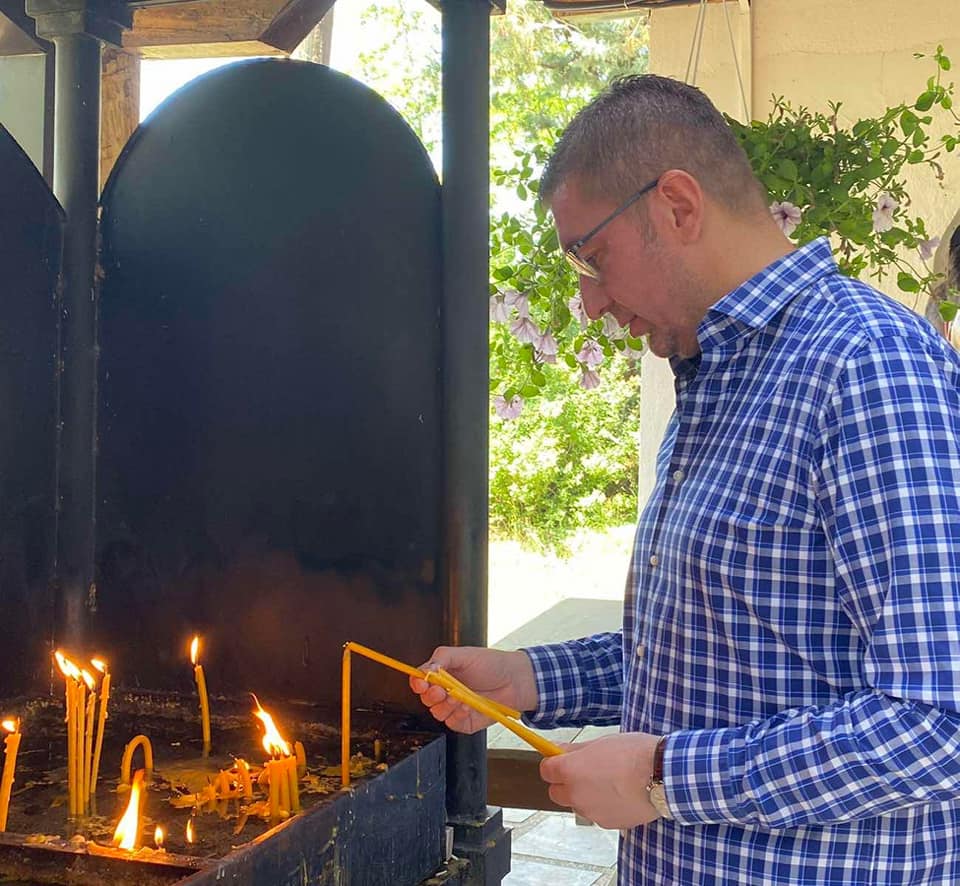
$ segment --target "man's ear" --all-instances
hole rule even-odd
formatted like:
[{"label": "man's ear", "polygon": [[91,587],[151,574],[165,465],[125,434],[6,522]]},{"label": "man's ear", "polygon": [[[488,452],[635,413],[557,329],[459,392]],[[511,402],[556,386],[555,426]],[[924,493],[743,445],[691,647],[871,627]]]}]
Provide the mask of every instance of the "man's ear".
[{"label": "man's ear", "polygon": [[661,174],[657,189],[663,204],[668,210],[666,221],[681,243],[688,244],[699,239],[702,231],[705,208],[705,195],[698,181],[686,171],[674,169]]}]

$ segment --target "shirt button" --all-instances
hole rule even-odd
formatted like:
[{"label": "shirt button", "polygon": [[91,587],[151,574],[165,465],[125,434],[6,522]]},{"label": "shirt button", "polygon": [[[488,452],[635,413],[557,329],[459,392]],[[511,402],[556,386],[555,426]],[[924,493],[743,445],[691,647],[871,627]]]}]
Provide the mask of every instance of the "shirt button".
[{"label": "shirt button", "polygon": [[673,480],[678,483],[684,479],[684,474],[683,470],[677,469],[673,474]]},{"label": "shirt button", "polygon": [[645,651],[645,644],[639,644],[636,648],[636,654],[638,658],[643,658]]},{"label": "shirt button", "polygon": [[556,710],[555,715],[557,717],[561,717],[565,715],[566,714],[566,710],[562,708]]},{"label": "shirt button", "polygon": [[659,558],[656,554],[652,554],[648,561],[650,566],[654,567],[658,566],[659,562]]}]

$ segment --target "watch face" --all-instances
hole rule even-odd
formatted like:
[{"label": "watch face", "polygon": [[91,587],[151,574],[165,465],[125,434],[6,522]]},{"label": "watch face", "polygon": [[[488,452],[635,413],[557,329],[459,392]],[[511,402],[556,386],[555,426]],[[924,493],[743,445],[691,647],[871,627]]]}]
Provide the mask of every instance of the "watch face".
[{"label": "watch face", "polygon": [[665,818],[672,818],[667,802],[664,783],[653,784],[649,789],[649,798],[651,803],[660,815]]}]

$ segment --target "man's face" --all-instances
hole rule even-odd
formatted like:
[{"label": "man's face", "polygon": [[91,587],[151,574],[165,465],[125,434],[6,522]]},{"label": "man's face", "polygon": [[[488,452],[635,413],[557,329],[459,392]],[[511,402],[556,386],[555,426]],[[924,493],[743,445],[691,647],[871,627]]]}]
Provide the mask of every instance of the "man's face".
[{"label": "man's face", "polygon": [[[683,261],[683,254],[671,229],[671,210],[655,187],[642,197],[649,222],[644,231],[633,207],[617,216],[584,243],[577,251],[577,256],[596,271],[596,280],[581,273],[579,280],[584,310],[593,320],[608,312],[635,337],[646,336],[651,351],[662,358],[677,355],[690,357],[700,352],[695,332],[704,312],[696,308],[697,288]],[[561,245],[565,250],[618,208],[607,200],[586,197],[573,179],[561,185],[554,194],[551,205]]]}]

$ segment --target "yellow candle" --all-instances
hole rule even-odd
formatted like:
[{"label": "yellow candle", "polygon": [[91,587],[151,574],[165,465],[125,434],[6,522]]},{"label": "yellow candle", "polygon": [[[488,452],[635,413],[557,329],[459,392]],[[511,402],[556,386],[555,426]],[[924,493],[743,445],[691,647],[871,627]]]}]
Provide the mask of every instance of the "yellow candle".
[{"label": "yellow candle", "polygon": [[235,761],[239,780],[245,798],[249,799],[253,797],[252,786],[250,775],[249,766],[245,760],[239,758]]},{"label": "yellow candle", "polygon": [[201,712],[203,755],[208,757],[211,747],[211,737],[209,707],[206,683],[202,666],[198,663],[199,637],[195,635],[191,644],[191,661],[194,666],[194,674],[198,692]]},{"label": "yellow candle", "polygon": [[344,646],[342,660],[342,710],[341,733],[341,782],[343,787],[349,786],[350,782],[349,764],[350,752],[351,702],[350,698],[351,686],[351,651],[355,644],[349,642]]},{"label": "yellow candle", "polygon": [[5,745],[4,764],[0,781],[0,833],[6,830],[10,799],[13,784],[17,756],[21,738],[19,730],[19,721],[11,720],[4,720],[0,726],[9,733],[5,738],[4,745]]},{"label": "yellow candle", "polygon": [[298,773],[298,768],[296,756],[285,759],[289,784],[289,793],[290,803],[289,810],[292,815],[301,811],[299,792]]},{"label": "yellow candle", "polygon": [[83,751],[81,765],[82,791],[82,808],[85,813],[89,811],[91,794],[91,772],[95,715],[97,699],[97,695],[94,690],[95,682],[92,676],[85,670],[81,672],[89,692],[89,696],[84,717],[83,742]]},{"label": "yellow candle", "polygon": [[145,778],[148,783],[151,779],[154,764],[151,740],[145,735],[141,734],[136,736],[125,746],[121,766],[120,783],[126,785],[131,783],[131,774],[133,754],[137,748],[142,745],[144,752],[144,760]]},{"label": "yellow candle", "polygon": [[467,687],[444,670],[426,671],[413,667],[349,640],[344,646],[342,672],[341,780],[343,786],[350,786],[349,762],[350,756],[349,738],[350,716],[350,653],[353,651],[387,666],[430,683],[442,686],[449,695],[504,726],[545,756],[561,755],[563,751],[559,746],[542,737],[519,722],[520,712],[480,695]]},{"label": "yellow candle", "polygon": [[282,758],[273,762],[273,767],[271,773],[271,778],[276,778],[279,783],[279,803],[282,813],[289,815],[292,811],[290,778],[289,777],[289,766],[288,761],[296,758]]},{"label": "yellow candle", "polygon": [[97,785],[107,710],[111,684],[111,676],[104,662],[94,659],[92,663],[103,675],[99,695],[99,709],[96,738],[91,769],[90,786],[91,796],[95,795]]},{"label": "yellow candle", "polygon": [[276,764],[279,761],[268,761],[265,766],[267,770],[269,779],[269,812],[271,821],[276,821],[280,819],[281,791],[280,779]]},{"label": "yellow candle", "polygon": [[306,759],[304,745],[299,741],[294,742],[294,750],[297,762],[297,773],[298,777],[304,777],[307,773]]}]

